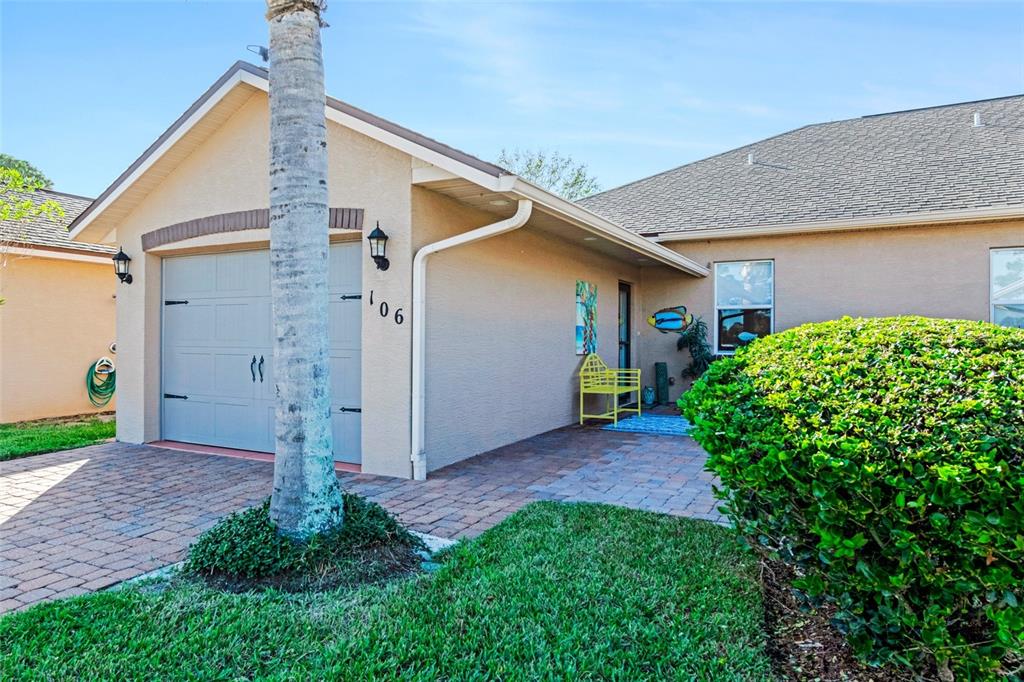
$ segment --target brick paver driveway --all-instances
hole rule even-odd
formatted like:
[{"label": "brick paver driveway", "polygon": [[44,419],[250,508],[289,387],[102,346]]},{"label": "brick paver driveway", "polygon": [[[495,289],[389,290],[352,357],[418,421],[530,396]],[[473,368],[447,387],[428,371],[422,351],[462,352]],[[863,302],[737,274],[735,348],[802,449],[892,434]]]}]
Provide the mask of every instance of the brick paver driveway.
[{"label": "brick paver driveway", "polygon": [[[270,493],[272,463],[190,453],[145,446],[112,443],[0,463],[0,613],[36,602],[98,590],[182,559],[190,542],[228,512],[258,503]],[[593,428],[567,427],[507,446],[432,473],[425,483],[359,474],[339,474],[343,487],[383,504],[412,529],[445,537],[475,536],[530,502],[539,499],[602,502],[719,521],[710,487],[712,477],[702,469],[706,453],[690,438],[615,433]]]}]

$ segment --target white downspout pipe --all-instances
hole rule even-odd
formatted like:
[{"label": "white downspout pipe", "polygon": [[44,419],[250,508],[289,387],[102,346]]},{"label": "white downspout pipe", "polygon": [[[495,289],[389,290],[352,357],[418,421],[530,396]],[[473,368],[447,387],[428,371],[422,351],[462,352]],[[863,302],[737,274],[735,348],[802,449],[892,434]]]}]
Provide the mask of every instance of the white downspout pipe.
[{"label": "white downspout pipe", "polygon": [[532,212],[533,201],[520,199],[514,216],[422,247],[417,252],[413,260],[412,373],[412,414],[411,457],[414,480],[425,480],[427,471],[426,459],[424,450],[425,434],[425,340],[426,312],[425,299],[426,277],[426,260],[432,254],[457,246],[485,239],[518,229],[526,224]]}]

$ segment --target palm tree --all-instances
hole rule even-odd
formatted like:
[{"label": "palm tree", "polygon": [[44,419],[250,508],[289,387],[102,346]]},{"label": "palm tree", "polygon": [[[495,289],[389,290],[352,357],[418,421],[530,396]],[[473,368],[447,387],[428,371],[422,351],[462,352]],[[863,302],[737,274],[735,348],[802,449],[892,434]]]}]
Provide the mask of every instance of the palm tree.
[{"label": "palm tree", "polygon": [[269,33],[271,287],[276,391],[276,435],[274,481],[270,514],[282,534],[302,540],[340,526],[343,520],[342,498],[333,466],[328,353],[328,252],[327,157],[324,79],[320,32],[324,0],[267,0]]}]

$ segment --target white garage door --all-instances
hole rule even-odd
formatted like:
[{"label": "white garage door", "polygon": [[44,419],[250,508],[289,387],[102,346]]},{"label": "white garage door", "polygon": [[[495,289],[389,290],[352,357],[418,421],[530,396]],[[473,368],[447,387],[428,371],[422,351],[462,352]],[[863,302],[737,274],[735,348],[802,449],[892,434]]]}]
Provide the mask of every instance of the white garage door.
[{"label": "white garage door", "polygon": [[[274,451],[274,387],[268,250],[167,258],[163,267],[163,439],[267,452]],[[361,315],[360,290],[362,257],[360,243],[333,244],[330,251],[329,314],[332,397],[332,422],[336,460],[358,464],[361,459]]]}]

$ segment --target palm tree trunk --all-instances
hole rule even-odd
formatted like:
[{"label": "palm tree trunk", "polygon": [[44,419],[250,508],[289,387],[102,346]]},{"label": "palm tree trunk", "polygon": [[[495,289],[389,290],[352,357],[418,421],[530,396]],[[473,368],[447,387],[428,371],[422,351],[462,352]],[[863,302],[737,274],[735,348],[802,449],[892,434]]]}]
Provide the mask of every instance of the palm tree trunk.
[{"label": "palm tree trunk", "polygon": [[328,353],[328,250],[327,159],[324,80],[320,36],[322,0],[267,0],[270,37],[269,95],[270,99],[270,192],[271,284],[276,392],[276,448],[271,514],[281,533],[300,540],[339,527],[343,519],[342,499],[333,465],[333,447],[330,423],[330,387]]}]

